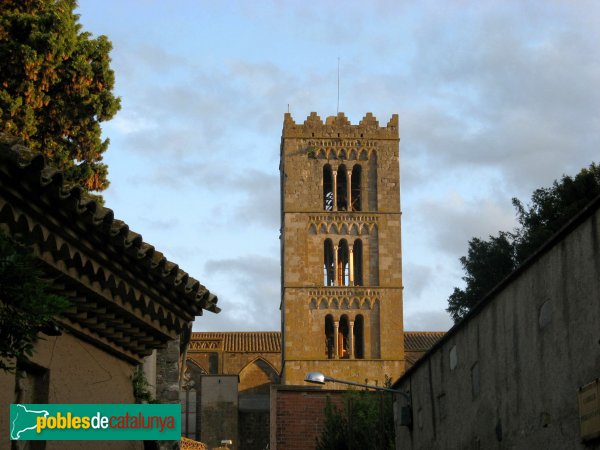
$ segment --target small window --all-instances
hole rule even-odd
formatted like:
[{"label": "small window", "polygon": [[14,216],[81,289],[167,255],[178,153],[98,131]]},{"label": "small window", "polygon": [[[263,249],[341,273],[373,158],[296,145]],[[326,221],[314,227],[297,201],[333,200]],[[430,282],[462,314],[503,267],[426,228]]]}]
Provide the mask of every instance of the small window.
[{"label": "small window", "polygon": [[338,357],[344,359],[348,359],[350,355],[349,329],[349,323],[347,315],[343,314],[340,319],[338,331]]},{"label": "small window", "polygon": [[352,170],[351,179],[351,211],[361,211],[362,209],[361,189],[362,183],[361,176],[362,178],[361,169],[362,171],[360,164],[355,164]]},{"label": "small window", "polygon": [[335,267],[334,252],[333,245],[331,239],[326,239],[324,242],[324,251],[323,274],[324,279],[323,282],[324,286],[333,286],[335,279]]},{"label": "small window", "polygon": [[333,318],[331,314],[328,314],[325,318],[325,352],[328,359],[334,359],[334,329]]},{"label": "small window", "polygon": [[349,250],[347,241],[343,239],[339,242],[338,251],[337,286],[349,286],[350,275],[349,258]]},{"label": "small window", "polygon": [[333,178],[331,166],[327,163],[323,168],[323,207],[325,211],[333,211],[333,202],[334,198],[333,191]]},{"label": "small window", "polygon": [[353,336],[354,346],[354,354],[355,358],[360,359],[364,358],[364,317],[360,314],[356,316],[354,324]]},{"label": "small window", "polygon": [[355,286],[363,286],[363,249],[362,240],[358,239],[354,241],[353,248],[353,281]]},{"label": "small window", "polygon": [[347,176],[346,169],[345,165],[341,165],[338,169],[336,178],[337,190],[336,194],[337,206],[337,211],[344,211],[348,210],[348,193]]}]

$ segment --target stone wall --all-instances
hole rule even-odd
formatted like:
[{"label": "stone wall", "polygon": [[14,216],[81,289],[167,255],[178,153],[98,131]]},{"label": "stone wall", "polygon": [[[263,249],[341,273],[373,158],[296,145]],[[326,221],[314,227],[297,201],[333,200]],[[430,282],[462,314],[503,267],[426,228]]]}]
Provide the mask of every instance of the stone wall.
[{"label": "stone wall", "polygon": [[[179,361],[180,353],[180,339],[178,338],[168,342],[167,347],[156,351],[156,379],[154,383],[149,379],[150,384],[155,384],[156,398],[159,403],[180,403],[179,381],[180,371]],[[160,450],[174,450],[179,449],[179,441],[158,441],[158,446]]]},{"label": "stone wall", "polygon": [[397,449],[544,449],[553,450],[600,449],[600,441],[581,442],[578,403],[578,389],[600,377],[600,197],[588,208],[483,300],[468,317],[456,326],[402,377],[397,387],[411,392],[414,423],[412,428],[397,426]]}]

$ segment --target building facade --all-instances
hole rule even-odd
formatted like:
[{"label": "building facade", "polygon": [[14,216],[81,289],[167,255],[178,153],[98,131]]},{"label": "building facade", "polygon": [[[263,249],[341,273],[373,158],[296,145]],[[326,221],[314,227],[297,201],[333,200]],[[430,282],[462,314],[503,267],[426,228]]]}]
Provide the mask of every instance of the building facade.
[{"label": "building facade", "polygon": [[[83,448],[79,441],[9,441],[9,404],[133,403],[137,400],[133,375],[143,362],[148,369],[148,382],[155,387],[155,396],[163,403],[178,403],[181,348],[186,348],[193,320],[205,311],[218,313],[217,298],[203,286],[129,228],[123,221],[115,219],[111,210],[86,197],[79,188],[65,186],[61,172],[46,163],[42,155],[24,148],[18,139],[0,133],[0,233],[31,258],[50,291],[69,301],[69,307],[52,321],[55,326],[41,329],[31,355],[27,360],[3,361],[15,365],[15,373],[0,370],[0,407],[5,413],[0,416],[0,448],[36,448],[68,450]],[[85,449],[142,449],[150,445],[149,441],[90,441],[85,444]],[[0,303],[3,313],[23,306],[5,288]],[[178,448],[178,442],[159,441],[154,448]]]},{"label": "building facade", "polygon": [[281,332],[199,332],[192,334],[188,349],[185,381],[181,395],[183,435],[192,439],[201,440],[210,446],[215,447],[225,438],[233,441],[232,449],[255,450],[263,450],[269,444],[270,386],[279,383],[281,366]]},{"label": "building facade", "polygon": [[301,124],[296,124],[288,112],[284,118],[281,146],[280,172],[281,176],[282,342],[282,382],[287,385],[302,385],[307,372],[320,371],[331,376],[353,381],[383,383],[386,376],[397,378],[405,369],[403,324],[398,115],[394,115],[383,128],[370,112],[355,126],[341,113],[323,122],[314,112]]}]

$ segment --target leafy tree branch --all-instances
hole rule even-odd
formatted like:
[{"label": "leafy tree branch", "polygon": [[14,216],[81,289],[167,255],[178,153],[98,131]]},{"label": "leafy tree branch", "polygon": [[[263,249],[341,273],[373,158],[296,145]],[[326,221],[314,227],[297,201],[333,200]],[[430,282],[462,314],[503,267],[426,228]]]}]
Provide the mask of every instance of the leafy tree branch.
[{"label": "leafy tree branch", "polygon": [[488,240],[473,238],[469,241],[467,255],[459,258],[466,276],[462,278],[466,284],[464,290],[456,287],[448,300],[447,310],[456,322],[462,319],[484,295],[521,264],[594,198],[600,195],[600,165],[593,163],[589,167],[583,169],[573,177],[565,175],[559,180],[555,180],[551,187],[536,189],[533,193],[529,204],[525,205],[519,200],[513,197],[512,202],[516,210],[518,225],[512,232],[500,231],[497,236],[489,236]]}]

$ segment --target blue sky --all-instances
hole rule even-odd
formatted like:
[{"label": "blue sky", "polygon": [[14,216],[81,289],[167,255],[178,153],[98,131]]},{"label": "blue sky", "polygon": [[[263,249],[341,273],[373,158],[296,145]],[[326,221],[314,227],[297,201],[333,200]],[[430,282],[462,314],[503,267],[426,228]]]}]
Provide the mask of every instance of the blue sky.
[{"label": "blue sky", "polygon": [[468,239],[511,229],[515,224],[511,197],[527,199],[534,188],[548,185],[563,174],[573,174],[598,159],[600,131],[600,6],[597,2],[521,1],[302,1],[204,1],[80,0],[78,11],[83,28],[95,35],[106,34],[113,43],[112,66],[116,74],[116,93],[122,98],[122,110],[102,127],[111,144],[105,156],[112,186],[104,193],[107,206],[133,230],[218,295],[221,315],[206,314],[195,322],[196,331],[279,330],[279,147],[284,113],[289,109],[296,122],[302,122],[312,110],[323,118],[337,111],[337,64],[340,57],[340,108],[354,124],[371,111],[384,126],[394,112],[400,115],[401,188],[405,325],[406,330],[446,330],[452,324],[444,309],[454,286],[462,286],[459,257],[466,253]]}]

